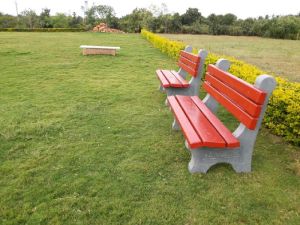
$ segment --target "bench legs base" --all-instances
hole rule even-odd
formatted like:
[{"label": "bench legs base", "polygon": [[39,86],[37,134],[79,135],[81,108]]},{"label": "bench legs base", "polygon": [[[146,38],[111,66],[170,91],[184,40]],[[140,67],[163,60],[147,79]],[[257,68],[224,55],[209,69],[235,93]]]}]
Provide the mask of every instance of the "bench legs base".
[{"label": "bench legs base", "polygon": [[158,90],[161,92],[165,92],[165,88],[160,84]]},{"label": "bench legs base", "polygon": [[176,120],[174,119],[173,123],[172,124],[172,129],[175,130],[181,130],[180,126]]},{"label": "bench legs base", "polygon": [[116,54],[116,50],[114,49],[96,49],[90,48],[86,48],[82,50],[82,54],[85,55],[96,55],[100,54],[105,55],[111,55],[115,56]]},{"label": "bench legs base", "polygon": [[237,173],[247,172],[251,172],[251,156],[245,159],[242,159],[241,154],[241,150],[239,149],[221,149],[213,148],[215,149],[204,148],[200,148],[202,149],[197,149],[193,150],[189,149],[191,154],[191,159],[189,163],[188,168],[191,173],[207,173],[208,170],[214,165],[220,163],[226,163],[230,164]]}]

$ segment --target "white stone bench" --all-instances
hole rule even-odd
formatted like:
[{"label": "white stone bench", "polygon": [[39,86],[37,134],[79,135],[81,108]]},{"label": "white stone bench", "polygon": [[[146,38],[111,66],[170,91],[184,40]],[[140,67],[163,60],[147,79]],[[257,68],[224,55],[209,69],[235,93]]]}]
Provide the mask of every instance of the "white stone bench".
[{"label": "white stone bench", "polygon": [[115,56],[117,50],[120,50],[120,47],[102,46],[95,46],[85,45],[81,45],[80,48],[84,50],[82,51],[83,55],[95,55],[100,54],[111,55]]}]

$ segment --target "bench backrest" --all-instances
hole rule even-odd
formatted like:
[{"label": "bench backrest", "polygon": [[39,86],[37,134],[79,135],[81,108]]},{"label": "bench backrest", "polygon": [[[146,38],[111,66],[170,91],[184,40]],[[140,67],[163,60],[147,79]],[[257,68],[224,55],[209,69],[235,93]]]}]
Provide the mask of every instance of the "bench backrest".
[{"label": "bench backrest", "polygon": [[217,101],[222,105],[242,123],[249,129],[253,130],[255,129],[261,113],[267,94],[267,93],[240,79],[227,72],[221,70],[215,66],[210,64],[207,69],[205,80],[203,86],[206,91]]},{"label": "bench backrest", "polygon": [[178,64],[179,68],[180,67],[188,73],[195,77],[198,75],[198,71],[200,63],[200,57],[191,53],[182,50],[180,53]]}]

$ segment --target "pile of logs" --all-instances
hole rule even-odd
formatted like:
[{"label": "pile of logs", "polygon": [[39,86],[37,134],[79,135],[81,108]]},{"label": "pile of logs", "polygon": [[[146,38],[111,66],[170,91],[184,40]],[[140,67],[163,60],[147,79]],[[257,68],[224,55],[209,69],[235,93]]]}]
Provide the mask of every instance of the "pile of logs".
[{"label": "pile of logs", "polygon": [[93,32],[100,32],[115,33],[125,33],[122,31],[117,29],[109,28],[106,23],[99,23],[101,24],[97,25],[93,28]]}]

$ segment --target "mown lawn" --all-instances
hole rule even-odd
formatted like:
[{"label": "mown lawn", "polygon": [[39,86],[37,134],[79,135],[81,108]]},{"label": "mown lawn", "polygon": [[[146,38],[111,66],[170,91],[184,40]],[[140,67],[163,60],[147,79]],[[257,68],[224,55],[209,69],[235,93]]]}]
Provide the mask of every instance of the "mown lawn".
[{"label": "mown lawn", "polygon": [[[258,137],[253,158],[253,172],[248,174],[236,174],[229,165],[216,165],[205,175],[191,175],[187,169],[189,154],[185,149],[182,133],[171,131],[172,114],[164,105],[165,95],[157,91],[158,81],[155,76],[155,68],[175,68],[175,62],[155,49],[139,35],[129,34],[63,33],[0,33],[0,209],[0,224],[300,224],[300,180],[295,171],[295,158],[300,158],[299,149],[283,142],[281,138],[269,134],[268,130],[262,129]],[[121,52],[116,56],[82,56],[79,48],[80,44],[121,46]],[[223,120],[229,120],[227,116],[223,114]]]},{"label": "mown lawn", "polygon": [[277,75],[286,78],[291,81],[300,82],[300,40],[285,40],[256,37],[222,36],[203,35],[161,34],[161,35],[171,39],[182,41],[197,48],[203,48],[214,53],[227,55],[229,56],[233,56],[248,63],[255,65],[263,70]]}]

